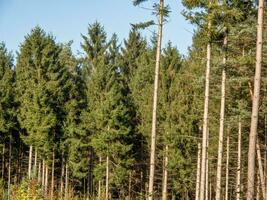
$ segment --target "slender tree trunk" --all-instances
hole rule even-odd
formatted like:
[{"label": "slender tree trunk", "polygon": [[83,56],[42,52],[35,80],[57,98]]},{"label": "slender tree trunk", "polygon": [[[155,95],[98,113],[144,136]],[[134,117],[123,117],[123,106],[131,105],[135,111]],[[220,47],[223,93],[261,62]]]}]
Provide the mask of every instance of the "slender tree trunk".
[{"label": "slender tree trunk", "polygon": [[[209,183],[208,185],[209,181],[209,158],[208,151],[209,143],[209,139],[207,141],[207,148],[206,155],[207,153],[206,158],[206,171],[205,175],[206,173],[205,178],[205,200],[208,200],[208,191]],[[207,131],[207,138],[209,138],[209,129]]]},{"label": "slender tree trunk", "polygon": [[150,166],[149,183],[148,200],[153,200],[154,188],[153,189],[154,184],[155,164],[155,160],[156,140],[156,134],[157,114],[157,106],[158,90],[158,86],[159,72],[160,64],[161,50],[162,36],[163,20],[164,0],[160,0],[160,9],[159,20],[157,42],[156,60],[155,71],[154,84],[153,105],[152,121],[151,140],[150,161]]},{"label": "slender tree trunk", "polygon": [[62,152],[62,157],[61,170],[60,185],[60,200],[63,200],[63,196],[64,184],[63,177],[64,179],[65,172],[64,159],[64,155]]},{"label": "slender tree trunk", "polygon": [[37,172],[37,148],[35,148],[34,162],[34,167],[33,172],[34,170],[34,176],[38,175],[36,174]]},{"label": "slender tree trunk", "polygon": [[8,169],[8,200],[10,199],[10,191],[11,177],[11,159],[12,153],[11,155],[12,147],[11,135],[10,134],[9,141],[9,154]]},{"label": "slender tree trunk", "polygon": [[224,129],[224,125],[225,107],[225,92],[226,74],[226,66],[227,48],[227,32],[224,38],[223,47],[225,52],[224,54],[222,71],[221,90],[221,99],[220,118],[219,137],[218,151],[217,168],[217,173],[216,192],[216,200],[220,200],[221,198],[221,179],[222,167],[223,151],[223,147]]},{"label": "slender tree trunk", "polygon": [[30,145],[29,154],[28,170],[28,178],[31,179],[31,175],[32,165],[32,147],[33,149],[32,145]]},{"label": "slender tree trunk", "polygon": [[229,143],[230,145],[229,139],[230,141],[229,135],[227,135],[227,145],[226,149],[227,147],[226,158],[226,176],[225,191],[225,200],[228,200],[228,196],[229,180]]},{"label": "slender tree trunk", "polygon": [[166,152],[165,153],[163,165],[164,165],[163,168],[163,187],[162,200],[167,200],[168,194],[167,186],[168,180],[168,172],[167,168],[168,164],[168,146],[167,144],[165,148]]},{"label": "slender tree trunk", "polygon": [[38,180],[37,178],[39,185],[41,182],[41,161],[39,161],[38,166]]},{"label": "slender tree trunk", "polygon": [[200,182],[200,178],[201,162],[200,164],[201,160],[201,143],[198,143],[198,151],[197,166],[197,172],[196,183],[196,187],[195,200],[199,200],[199,196]]},{"label": "slender tree trunk", "polygon": [[257,134],[258,118],[259,100],[260,96],[260,87],[261,73],[262,53],[262,49],[263,27],[263,22],[264,4],[264,0],[259,0],[258,15],[257,37],[256,58],[256,65],[254,83],[254,91],[252,108],[251,123],[249,141],[248,162],[247,195],[247,200],[253,200],[254,196],[255,173],[255,163],[256,147],[255,149],[256,143]]},{"label": "slender tree trunk", "polygon": [[[205,187],[206,167],[207,144],[208,136],[207,138],[208,124],[208,115],[209,95],[209,86],[211,58],[211,42],[209,41],[207,45],[207,61],[206,66],[205,85],[205,94],[204,107],[203,124],[203,128],[202,145],[202,149],[201,168],[200,189],[200,200],[204,200],[205,198]],[[209,22],[208,28],[210,31],[211,26],[211,22]]]},{"label": "slender tree trunk", "polygon": [[128,198],[129,196],[128,200],[131,200],[131,196],[132,184],[132,175],[130,171],[129,177],[129,181],[128,194]]},{"label": "slender tree trunk", "polygon": [[109,156],[107,156],[106,159],[106,183],[105,194],[106,192],[105,196],[105,200],[108,200],[109,198]]},{"label": "slender tree trunk", "polygon": [[53,197],[54,191],[54,173],[55,159],[55,151],[53,148],[52,157],[52,162],[51,177],[51,192],[50,199],[53,200],[53,199],[54,195]]},{"label": "slender tree trunk", "polygon": [[48,170],[48,165],[45,165],[45,179],[44,192],[45,196],[47,196],[48,192],[48,175],[50,174],[48,172],[49,168]]},{"label": "slender tree trunk", "polygon": [[[98,200],[101,200],[102,192],[101,193],[102,182],[103,181],[99,180],[98,185]],[[99,160],[100,165],[102,165],[102,158],[100,155]]]},{"label": "slender tree trunk", "polygon": [[241,145],[242,137],[242,128],[240,119],[239,117],[238,128],[238,152],[237,169],[237,175],[236,192],[236,199],[239,200],[241,199],[241,162],[242,154],[241,147],[242,143]]},{"label": "slender tree trunk", "polygon": [[69,193],[68,188],[69,179],[68,174],[68,165],[66,162],[66,166],[65,181],[65,196],[64,196],[66,200],[68,199],[68,191]]},{"label": "slender tree trunk", "polygon": [[4,180],[5,166],[5,143],[3,144],[2,155],[2,172],[1,177],[2,175],[2,180]]},{"label": "slender tree trunk", "polygon": [[260,148],[259,141],[257,138],[256,144],[257,152],[258,168],[260,180],[260,182],[262,193],[263,200],[267,200],[265,194],[266,194],[265,187],[265,182],[264,178],[263,167],[262,162]]},{"label": "slender tree trunk", "polygon": [[43,195],[45,191],[44,192],[45,178],[45,162],[46,161],[42,160],[42,185],[41,183],[42,187]]}]

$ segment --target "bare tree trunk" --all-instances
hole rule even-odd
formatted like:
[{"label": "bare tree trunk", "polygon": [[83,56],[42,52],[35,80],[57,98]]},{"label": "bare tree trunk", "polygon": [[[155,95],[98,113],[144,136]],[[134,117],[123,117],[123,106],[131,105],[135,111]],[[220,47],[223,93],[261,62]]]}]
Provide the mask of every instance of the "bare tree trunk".
[{"label": "bare tree trunk", "polygon": [[253,103],[252,108],[251,123],[249,141],[248,162],[247,195],[247,200],[253,200],[254,196],[255,172],[255,163],[256,147],[255,149],[256,143],[257,134],[258,118],[259,100],[260,98],[260,87],[261,73],[262,53],[262,49],[263,27],[263,22],[264,4],[264,0],[259,0],[258,15],[257,37],[256,58],[256,65],[254,83],[254,88]]},{"label": "bare tree trunk", "polygon": [[266,195],[265,187],[265,183],[263,169],[262,161],[261,156],[260,147],[258,139],[257,138],[256,144],[257,152],[258,168],[260,178],[260,182],[262,193],[263,200],[267,200],[266,199],[265,193]]},{"label": "bare tree trunk", "polygon": [[[208,115],[209,95],[209,79],[210,75],[211,55],[211,42],[209,41],[207,45],[207,61],[206,66],[205,85],[205,94],[204,107],[203,124],[203,128],[202,145],[202,149],[201,168],[200,189],[200,200],[204,200],[205,198],[205,187],[206,167],[207,144],[208,136],[207,138],[208,124]],[[209,22],[208,29],[212,28],[211,27],[211,22]]]},{"label": "bare tree trunk", "polygon": [[55,159],[55,152],[53,148],[52,157],[52,162],[51,177],[51,192],[50,199],[53,200],[54,188],[54,173]]},{"label": "bare tree trunk", "polygon": [[28,178],[31,179],[31,174],[32,160],[32,147],[33,149],[32,145],[30,145],[29,154],[28,170]]},{"label": "bare tree trunk", "polygon": [[4,180],[5,166],[5,143],[3,144],[2,155],[2,172],[1,177],[2,175],[2,180]]},{"label": "bare tree trunk", "polygon": [[12,154],[11,153],[12,149],[11,136],[10,134],[9,141],[9,154],[8,169],[8,200],[10,199],[10,191],[11,177],[11,158]]},{"label": "bare tree trunk", "polygon": [[60,185],[60,200],[63,200],[63,196],[64,186],[64,181],[63,180],[65,173],[64,159],[64,155],[62,152],[62,157],[61,170]]},{"label": "bare tree trunk", "polygon": [[[98,200],[101,200],[102,192],[101,193],[102,182],[103,181],[99,180],[98,185]],[[99,160],[100,165],[102,165],[102,158],[100,155]]]},{"label": "bare tree trunk", "polygon": [[[209,139],[207,141],[207,148],[206,155],[207,153],[206,158],[206,171],[205,175],[206,173],[205,182],[206,182],[205,185],[205,200],[208,200],[208,191],[209,183],[208,185],[209,181],[209,158],[208,151],[209,143]],[[209,138],[209,129],[207,131],[207,138]]]},{"label": "bare tree trunk", "polygon": [[44,194],[44,190],[45,178],[45,162],[46,161],[42,160],[42,185],[41,183],[43,192]]},{"label": "bare tree trunk", "polygon": [[34,170],[33,168],[34,176],[38,175],[36,174],[37,172],[37,148],[35,148],[34,162]]},{"label": "bare tree trunk", "polygon": [[165,150],[166,150],[164,158],[164,160],[163,165],[164,163],[163,170],[163,187],[162,200],[167,200],[168,195],[167,190],[168,174],[167,165],[168,167],[168,145],[166,145]]},{"label": "bare tree trunk", "polygon": [[200,178],[201,162],[200,164],[201,160],[201,143],[198,143],[198,151],[197,166],[197,172],[196,183],[196,187],[195,200],[199,200],[199,192],[200,182]]},{"label": "bare tree trunk", "polygon": [[238,129],[238,153],[237,170],[237,175],[236,192],[236,199],[239,200],[241,199],[241,158],[242,154],[241,149],[242,131],[241,122],[239,118]]},{"label": "bare tree trunk", "polygon": [[216,192],[216,200],[220,200],[221,198],[221,179],[222,167],[223,151],[223,147],[224,129],[224,125],[225,107],[225,92],[226,74],[226,69],[225,71],[226,65],[227,47],[227,33],[226,33],[223,44],[224,52],[225,50],[223,61],[222,75],[221,88],[221,99],[220,118],[219,137],[218,151],[217,168],[217,173]]},{"label": "bare tree trunk", "polygon": [[44,193],[45,195],[44,196],[46,197],[48,193],[48,174],[49,176],[48,169],[49,171],[48,166],[49,165],[45,165],[45,178]]},{"label": "bare tree trunk", "polygon": [[156,134],[157,114],[157,108],[158,88],[159,71],[160,65],[161,49],[162,37],[163,19],[164,5],[164,0],[160,0],[160,11],[159,18],[158,33],[157,44],[156,61],[155,70],[154,85],[153,104],[152,122],[151,139],[150,161],[150,166],[149,183],[148,200],[153,200],[154,189],[153,188],[154,184],[155,164],[155,160],[156,140]]},{"label": "bare tree trunk", "polygon": [[39,161],[38,166],[38,174],[37,178],[39,185],[41,182],[41,161]]},{"label": "bare tree trunk", "polygon": [[108,200],[109,198],[109,156],[107,156],[106,159],[106,183],[105,194],[106,192],[105,196],[105,200]]},{"label": "bare tree trunk", "polygon": [[132,184],[132,174],[130,171],[129,177],[129,181],[128,194],[128,200],[131,200],[131,196]]},{"label": "bare tree trunk", "polygon": [[226,158],[226,176],[225,191],[225,200],[228,200],[228,196],[229,180],[229,142],[230,138],[229,137],[229,133],[227,136],[227,145],[226,149],[227,147]]},{"label": "bare tree trunk", "polygon": [[64,198],[67,200],[68,198],[68,191],[69,193],[68,188],[68,184],[69,180],[68,173],[68,165],[66,162],[66,166],[65,181],[65,194]]}]

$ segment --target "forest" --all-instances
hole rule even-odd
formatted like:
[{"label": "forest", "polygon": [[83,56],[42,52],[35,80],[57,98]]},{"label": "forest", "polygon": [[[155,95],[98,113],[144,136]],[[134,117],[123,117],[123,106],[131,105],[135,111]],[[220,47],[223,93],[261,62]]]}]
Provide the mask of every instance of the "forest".
[{"label": "forest", "polygon": [[[113,199],[128,200],[242,200],[267,200],[267,42],[265,0],[182,0],[184,8],[183,15],[195,27],[192,44],[187,55],[182,55],[171,41],[163,46],[162,40],[167,29],[163,28],[170,18],[170,12],[177,12],[168,5],[168,0],[150,0],[154,5],[150,8],[152,21],[144,21],[131,25],[127,38],[121,41],[115,33],[108,37],[104,26],[97,21],[88,25],[86,33],[82,33],[81,55],[74,54],[71,46],[73,42],[64,43],[58,42],[53,34],[47,32],[39,26],[33,27],[25,37],[16,54],[8,50],[3,40],[0,45],[0,200],[109,200]],[[155,29],[150,38],[144,37],[143,31],[151,26]],[[143,3],[149,0],[131,0],[133,6],[144,8]]]}]

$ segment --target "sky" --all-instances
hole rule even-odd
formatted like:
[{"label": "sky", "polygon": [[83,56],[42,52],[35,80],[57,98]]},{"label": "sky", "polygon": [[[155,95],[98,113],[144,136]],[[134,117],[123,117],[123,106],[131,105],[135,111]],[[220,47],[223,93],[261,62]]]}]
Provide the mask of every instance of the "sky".
[{"label": "sky", "polygon": [[[53,34],[56,38],[57,42],[64,42],[73,41],[72,48],[75,54],[81,51],[80,44],[82,40],[81,34],[87,34],[88,24],[98,21],[103,25],[109,39],[114,32],[118,35],[120,42],[127,37],[131,27],[130,23],[137,23],[147,21],[153,19],[151,11],[143,8],[133,6],[131,0],[0,0],[0,41],[4,41],[9,51],[15,52],[19,49],[19,45],[23,42],[24,38],[30,31],[34,27],[38,25],[48,33]],[[163,31],[163,48],[170,40],[174,46],[176,46],[182,54],[186,55],[188,48],[191,44],[192,40],[193,26],[185,20],[181,13],[183,7],[180,0],[165,0],[166,4],[169,4],[172,11]],[[144,37],[151,38],[151,33],[155,28],[152,27],[143,32]],[[150,3],[145,3],[143,7],[150,7]],[[148,0],[148,2],[154,2],[156,1]]]}]

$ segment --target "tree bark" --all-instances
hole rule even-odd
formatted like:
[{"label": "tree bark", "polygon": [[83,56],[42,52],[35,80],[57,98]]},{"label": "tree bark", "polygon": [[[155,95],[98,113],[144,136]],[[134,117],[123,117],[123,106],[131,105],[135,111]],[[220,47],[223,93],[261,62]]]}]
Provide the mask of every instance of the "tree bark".
[{"label": "tree bark", "polygon": [[38,175],[36,174],[37,172],[37,148],[35,148],[34,162],[34,170],[33,168],[34,176]]},{"label": "tree bark", "polygon": [[[203,125],[202,147],[201,169],[200,188],[200,200],[204,200],[205,198],[205,187],[206,167],[207,144],[208,136],[207,138],[208,122],[208,115],[209,95],[209,79],[210,75],[211,55],[211,42],[209,41],[207,45],[207,61],[206,66],[205,85],[205,93],[204,106]],[[209,30],[211,26],[211,22],[209,22],[209,28],[208,26]]]},{"label": "tree bark", "polygon": [[65,193],[64,198],[67,200],[68,198],[68,184],[69,180],[68,173],[68,165],[66,162],[66,166],[65,181]]},{"label": "tree bark", "polygon": [[10,199],[10,191],[11,177],[11,158],[12,154],[11,153],[12,149],[11,136],[10,134],[9,141],[9,153],[8,168],[8,200]]},{"label": "tree bark", "polygon": [[266,195],[265,186],[265,182],[263,168],[262,162],[261,155],[260,147],[258,139],[257,138],[256,144],[257,152],[258,168],[260,180],[261,189],[262,193],[263,200],[267,200],[266,199],[265,193]]},{"label": "tree bark", "polygon": [[38,166],[38,174],[37,178],[39,185],[41,182],[41,161],[39,161]]},{"label": "tree bark", "polygon": [[225,93],[226,73],[226,69],[227,49],[227,33],[226,33],[223,44],[224,52],[223,64],[222,71],[221,90],[221,99],[220,118],[219,136],[218,153],[217,165],[216,190],[216,200],[220,200],[221,198],[221,178],[222,168],[223,150],[223,146],[224,130],[224,126],[225,106]]},{"label": "tree bark", "polygon": [[160,0],[160,9],[159,18],[158,33],[157,40],[156,61],[155,70],[154,85],[153,104],[152,121],[151,140],[150,161],[149,185],[148,198],[148,200],[153,200],[154,188],[153,189],[154,184],[155,164],[155,160],[156,140],[156,135],[157,115],[157,108],[158,88],[159,70],[160,66],[161,48],[162,38],[163,20],[164,0]]},{"label": "tree bark", "polygon": [[2,155],[2,172],[1,177],[2,175],[2,180],[4,180],[5,166],[5,143],[3,144]]},{"label": "tree bark", "polygon": [[32,148],[33,148],[31,144],[29,150],[29,154],[28,169],[28,178],[31,179],[31,172],[32,168],[31,170],[32,166]]},{"label": "tree bark", "polygon": [[[209,198],[208,194],[209,184],[208,185],[209,181],[209,158],[208,151],[209,143],[209,139],[207,141],[207,148],[206,155],[207,153],[206,158],[206,166],[205,181],[205,200],[208,200],[208,196]],[[207,131],[207,138],[209,138],[209,129]]]},{"label": "tree bark", "polygon": [[225,200],[228,200],[228,195],[229,179],[229,143],[230,145],[229,139],[230,141],[229,135],[227,135],[227,145],[226,149],[227,147],[226,158],[226,176],[225,191]]},{"label": "tree bark", "polygon": [[256,143],[257,134],[258,118],[259,103],[260,95],[260,87],[261,73],[262,53],[262,49],[263,27],[263,22],[264,4],[264,0],[259,0],[258,15],[257,36],[256,57],[256,65],[254,83],[254,91],[252,107],[251,123],[249,139],[248,163],[247,192],[247,200],[253,200],[254,196],[255,178],[255,163],[256,147],[255,149]]},{"label": "tree bark", "polygon": [[55,151],[53,148],[52,157],[52,162],[51,177],[51,192],[50,199],[53,200],[53,199],[54,195],[53,197],[54,191],[54,173],[55,159]]},{"label": "tree bark", "polygon": [[105,196],[105,200],[108,200],[109,198],[109,156],[107,156],[106,159],[106,181]]},{"label": "tree bark", "polygon": [[237,175],[236,192],[236,199],[239,200],[241,199],[241,163],[242,153],[241,149],[242,145],[242,128],[240,119],[239,118],[238,127],[238,153],[237,170]]},{"label": "tree bark", "polygon": [[165,150],[166,150],[164,158],[163,167],[163,187],[162,200],[167,200],[168,195],[167,191],[168,192],[167,188],[168,178],[168,172],[167,168],[168,164],[168,145],[166,145]]},{"label": "tree bark", "polygon": [[49,168],[48,170],[48,165],[45,165],[45,178],[44,193],[45,198],[46,197],[48,193],[48,175],[50,174],[48,172]]},{"label": "tree bark", "polygon": [[197,172],[196,183],[196,187],[195,200],[199,200],[199,196],[200,182],[200,178],[201,162],[200,164],[201,160],[201,143],[198,143],[198,150],[197,165]]},{"label": "tree bark", "polygon": [[41,183],[43,192],[44,194],[45,177],[45,162],[46,161],[42,160],[42,185]]},{"label": "tree bark", "polygon": [[62,152],[62,157],[61,170],[60,185],[60,200],[63,200],[63,196],[64,184],[63,177],[64,179],[65,172],[64,159],[64,155]]},{"label": "tree bark", "polygon": [[[99,180],[98,185],[98,200],[101,200],[102,192],[101,193],[102,182],[103,181]],[[102,158],[100,155],[99,160],[100,165],[102,165]]]}]

